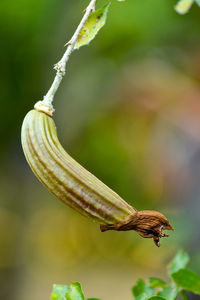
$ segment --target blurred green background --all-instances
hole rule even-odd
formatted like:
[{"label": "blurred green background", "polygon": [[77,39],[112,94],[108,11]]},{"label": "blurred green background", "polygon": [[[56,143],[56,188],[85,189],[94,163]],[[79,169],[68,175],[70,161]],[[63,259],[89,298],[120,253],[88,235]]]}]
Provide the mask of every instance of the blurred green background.
[{"label": "blurred green background", "polygon": [[[25,160],[20,143],[20,129],[24,116],[47,91],[54,77],[53,65],[60,59],[64,51],[63,45],[69,40],[80,20],[83,10],[89,1],[49,0],[0,0],[0,35],[1,39],[0,56],[1,61],[0,154],[0,298],[6,300],[37,300],[49,299],[52,283],[69,283],[73,281],[80,281],[87,297],[98,297],[104,300],[132,300],[130,288],[138,277],[159,276],[165,279],[165,267],[178,249],[183,248],[191,254],[193,267],[197,272],[200,267],[200,183],[200,10],[195,4],[187,15],[181,16],[176,13],[173,8],[175,1],[165,0],[127,0],[121,3],[113,0],[110,8],[106,25],[88,47],[83,47],[72,55],[68,64],[66,75],[55,99],[56,111],[54,117],[62,144],[72,156],[135,207],[139,209],[156,209],[165,214],[175,228],[175,232],[170,234],[170,238],[161,240],[161,249],[156,248],[151,240],[141,238],[134,232],[109,232],[101,233],[98,226],[70,209],[54,197],[40,184],[31,171]],[[99,0],[98,7],[107,2]]]}]

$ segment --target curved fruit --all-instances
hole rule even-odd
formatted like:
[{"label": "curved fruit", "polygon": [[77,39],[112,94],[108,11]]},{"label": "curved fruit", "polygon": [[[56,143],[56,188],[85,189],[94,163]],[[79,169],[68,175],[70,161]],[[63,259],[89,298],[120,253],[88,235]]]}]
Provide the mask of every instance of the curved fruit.
[{"label": "curved fruit", "polygon": [[35,109],[30,111],[25,118],[22,127],[22,146],[27,160],[34,173],[43,184],[58,198],[68,205],[82,214],[90,217],[100,223],[101,231],[112,230],[136,230],[142,237],[152,237],[157,246],[159,246],[159,238],[167,235],[162,233],[162,229],[173,229],[166,218],[158,212],[150,211],[137,211],[125,201],[117,194],[79,164],[65,151],[58,140],[55,124],[52,118],[45,113]]}]

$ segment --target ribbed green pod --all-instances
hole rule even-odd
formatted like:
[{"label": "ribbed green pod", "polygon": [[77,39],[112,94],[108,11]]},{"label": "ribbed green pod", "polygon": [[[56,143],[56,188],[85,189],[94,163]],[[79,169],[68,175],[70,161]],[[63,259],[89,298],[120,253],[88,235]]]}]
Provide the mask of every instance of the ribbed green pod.
[{"label": "ribbed green pod", "polygon": [[111,225],[117,223],[137,211],[126,202],[117,194],[74,160],[64,149],[59,142],[55,124],[52,118],[43,112],[40,112],[36,110],[31,110],[26,116],[23,122],[21,136],[23,149],[27,160],[34,173],[43,184],[58,198],[68,205],[82,214],[90,217],[101,224]]}]

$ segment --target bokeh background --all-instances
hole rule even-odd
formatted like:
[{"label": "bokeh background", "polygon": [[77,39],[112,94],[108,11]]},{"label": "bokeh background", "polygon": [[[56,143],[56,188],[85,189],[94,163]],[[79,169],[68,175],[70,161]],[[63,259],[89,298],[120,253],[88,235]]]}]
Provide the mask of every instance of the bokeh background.
[{"label": "bokeh background", "polygon": [[[1,64],[0,145],[0,298],[6,300],[40,300],[49,299],[52,283],[68,283],[79,280],[87,297],[98,297],[104,300],[132,300],[131,288],[138,277],[159,276],[165,280],[165,267],[178,249],[183,248],[192,256],[191,266],[198,272],[200,268],[200,75],[200,10],[195,4],[187,15],[181,16],[176,13],[173,8],[175,1],[165,0],[127,0],[123,2],[112,1],[106,25],[91,44],[73,53],[68,64],[66,75],[55,99],[55,119],[60,139],[68,152],[84,166],[138,209],[155,209],[164,213],[175,227],[175,232],[170,234],[170,238],[161,240],[161,249],[156,248],[151,240],[141,238],[134,232],[111,232],[101,233],[98,226],[67,207],[48,192],[34,176],[25,160],[20,143],[20,129],[24,116],[47,91],[54,77],[53,65],[60,59],[64,51],[63,45],[69,40],[81,18],[83,10],[89,1],[49,0],[0,0],[0,36],[1,40],[0,55]],[[98,0],[98,6],[104,5],[105,1]]]}]

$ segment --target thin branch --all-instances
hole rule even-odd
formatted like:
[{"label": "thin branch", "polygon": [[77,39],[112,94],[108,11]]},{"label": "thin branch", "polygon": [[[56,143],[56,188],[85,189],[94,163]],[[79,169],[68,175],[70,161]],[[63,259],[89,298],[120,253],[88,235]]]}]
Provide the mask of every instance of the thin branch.
[{"label": "thin branch", "polygon": [[54,110],[52,104],[54,97],[55,94],[65,74],[66,66],[67,61],[68,61],[71,54],[75,49],[74,49],[80,33],[84,25],[87,21],[91,13],[95,11],[95,7],[97,0],[91,0],[85,11],[84,15],[81,21],[71,39],[67,44],[68,45],[66,50],[63,56],[59,62],[54,66],[54,68],[57,72],[53,82],[49,90],[45,96],[44,95],[43,101],[40,101],[35,104],[35,108],[39,110],[44,111],[50,115],[52,115]]}]

